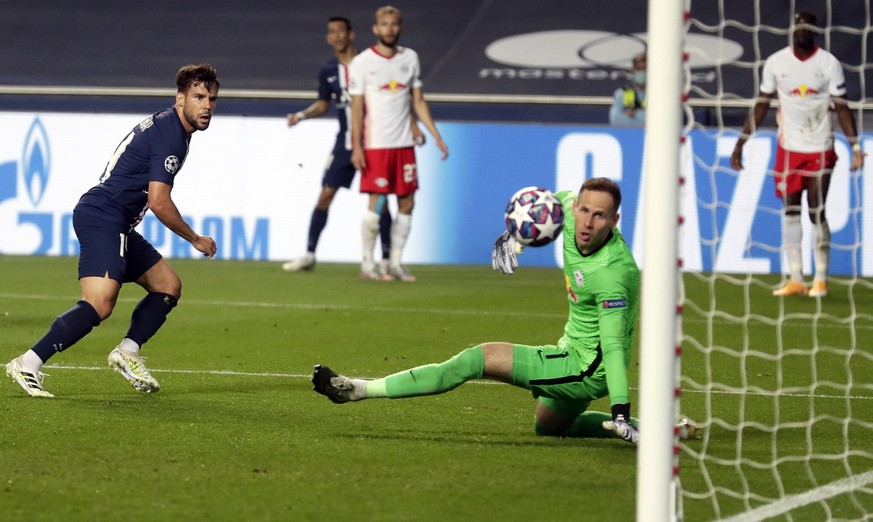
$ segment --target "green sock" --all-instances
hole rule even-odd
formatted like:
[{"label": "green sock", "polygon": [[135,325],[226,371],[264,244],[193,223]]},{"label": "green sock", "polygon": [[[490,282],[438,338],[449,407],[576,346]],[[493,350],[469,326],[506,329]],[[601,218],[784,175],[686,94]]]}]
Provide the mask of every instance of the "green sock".
[{"label": "green sock", "polygon": [[484,355],[480,345],[465,350],[448,360],[438,364],[428,364],[393,374],[381,379],[366,382],[367,398],[381,397],[398,398],[438,394],[451,390],[472,379],[481,378],[484,370]]},{"label": "green sock", "polygon": [[[611,421],[612,417],[611,413],[598,412],[594,411],[586,411],[578,416],[573,423],[564,436],[568,437],[587,438],[606,438],[615,436],[612,432],[603,428],[602,423],[606,421]],[[639,420],[632,417],[630,422],[635,426],[639,426]]]}]

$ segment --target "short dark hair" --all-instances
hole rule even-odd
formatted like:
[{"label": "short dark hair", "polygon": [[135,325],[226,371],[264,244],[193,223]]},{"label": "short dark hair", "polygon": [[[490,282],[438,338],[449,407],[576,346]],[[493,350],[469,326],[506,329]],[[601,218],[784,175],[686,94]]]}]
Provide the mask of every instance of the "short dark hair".
[{"label": "short dark hair", "polygon": [[188,88],[193,85],[202,84],[209,90],[214,86],[219,89],[220,83],[217,77],[217,73],[215,68],[209,64],[204,63],[197,65],[188,65],[181,67],[177,73],[176,78],[177,92],[182,93],[187,92]]},{"label": "short dark hair", "polygon": [[796,12],[794,16],[794,20],[796,23],[800,19],[804,19],[810,25],[816,26],[817,22],[817,18],[816,15],[809,11],[802,10]]},{"label": "short dark hair", "polygon": [[328,23],[335,22],[341,22],[345,24],[346,26],[347,31],[352,31],[352,27],[350,22],[347,18],[340,16],[333,16],[328,19]]},{"label": "short dark hair", "polygon": [[582,185],[579,192],[580,196],[583,191],[588,190],[606,192],[612,196],[614,203],[613,212],[617,212],[621,204],[622,197],[620,187],[611,179],[603,177],[587,179]]}]

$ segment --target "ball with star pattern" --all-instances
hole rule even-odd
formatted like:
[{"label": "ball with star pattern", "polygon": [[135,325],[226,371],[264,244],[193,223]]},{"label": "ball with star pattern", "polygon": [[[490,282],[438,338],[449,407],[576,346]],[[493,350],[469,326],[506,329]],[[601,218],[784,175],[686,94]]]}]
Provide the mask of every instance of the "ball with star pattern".
[{"label": "ball with star pattern", "polygon": [[533,186],[520,189],[510,199],[506,207],[504,218],[507,229],[518,242],[526,246],[537,247],[547,245],[553,241],[561,234],[564,221],[564,210],[562,204],[552,192],[540,187]]}]

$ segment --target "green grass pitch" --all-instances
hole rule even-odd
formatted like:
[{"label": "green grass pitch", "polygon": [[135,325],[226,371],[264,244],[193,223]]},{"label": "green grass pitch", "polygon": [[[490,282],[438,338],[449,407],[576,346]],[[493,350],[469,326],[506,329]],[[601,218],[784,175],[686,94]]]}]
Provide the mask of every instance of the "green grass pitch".
[{"label": "green grass pitch", "polygon": [[[32,399],[6,378],[0,388],[0,519],[7,520],[318,520],[632,520],[635,513],[636,449],[619,440],[569,440],[536,437],[532,430],[534,402],[527,391],[477,380],[441,396],[335,405],[313,392],[309,377],[314,364],[324,363],[349,376],[376,377],[421,364],[441,361],[470,346],[494,339],[541,345],[558,339],[567,314],[560,270],[524,267],[508,278],[484,266],[412,266],[418,280],[415,284],[360,282],[355,265],[320,264],[313,273],[286,274],[277,263],[204,260],[170,260],[183,279],[183,299],[143,352],[163,389],[156,395],[139,395],[106,366],[106,356],[125,333],[131,310],[144,291],[126,284],[114,314],[77,345],[49,361],[46,387],[56,399]],[[30,346],[79,296],[75,258],[2,256],[0,262],[0,359],[4,363]],[[873,416],[869,386],[861,399],[796,397],[747,399],[747,413],[762,420],[774,414],[800,417],[812,406],[836,415]],[[702,480],[693,453],[702,449],[729,454],[737,434],[714,427],[709,439],[689,442],[682,451],[683,484],[693,492]],[[779,371],[764,359],[747,359],[744,364],[727,357],[711,357],[727,371],[724,382],[735,385],[743,374],[765,390],[777,385]],[[813,365],[819,377],[846,375],[846,357],[819,355],[812,363],[800,356],[787,361],[798,387]],[[787,462],[783,487],[789,495],[815,487],[799,463]],[[749,454],[767,456],[777,435],[748,429]],[[869,336],[871,322],[815,331],[843,347],[851,329]],[[871,496],[856,493],[827,501],[835,509],[873,509]],[[686,308],[686,335],[705,336],[706,310]],[[682,370],[695,379],[704,377],[704,356],[686,347]],[[686,520],[714,519],[711,502],[685,500]],[[683,397],[684,413],[710,412],[703,395],[689,390]],[[834,462],[814,475],[823,482],[846,476],[842,463]],[[744,294],[727,289],[719,309],[743,309]],[[707,284],[687,278],[689,298],[706,303]],[[725,346],[736,345],[743,329],[720,322]],[[829,311],[842,314],[847,289],[837,289],[827,302]],[[870,430],[852,438],[853,450],[873,453]],[[803,430],[789,430],[779,442],[789,446],[808,442]],[[812,433],[811,441],[845,441],[824,422],[822,433]],[[723,415],[736,414],[740,396],[725,393]],[[751,337],[769,343],[773,332],[750,322]],[[726,500],[725,516],[744,510],[742,502]],[[873,467],[868,457],[853,460],[858,474]],[[718,478],[730,484],[736,471],[715,469]],[[637,401],[637,357],[631,375],[633,401]],[[762,298],[761,315],[780,302]],[[823,514],[820,503],[796,513]],[[861,369],[873,370],[868,359],[855,358]],[[751,285],[751,291],[762,295],[770,289]],[[815,308],[815,300],[789,305]],[[609,411],[604,399],[592,408]],[[824,387],[822,395],[841,393]]]}]

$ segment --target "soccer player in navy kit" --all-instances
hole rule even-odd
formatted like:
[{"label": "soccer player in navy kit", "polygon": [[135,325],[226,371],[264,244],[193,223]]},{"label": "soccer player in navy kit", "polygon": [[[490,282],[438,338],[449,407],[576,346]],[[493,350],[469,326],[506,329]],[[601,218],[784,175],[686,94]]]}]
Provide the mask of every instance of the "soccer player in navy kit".
[{"label": "soccer player in navy kit", "polygon": [[109,366],[123,376],[136,390],[146,393],[159,391],[160,387],[145,365],[139,351],[142,345],[157,332],[181,297],[181,282],[179,276],[154,248],[134,229],[149,209],[168,228],[187,241],[206,257],[213,257],[218,249],[213,238],[196,233],[182,216],[171,197],[175,176],[181,168],[187,155],[190,138],[195,131],[208,129],[215,107],[219,88],[216,71],[210,64],[183,66],[176,74],[177,91],[174,105],[143,120],[121,142],[109,160],[98,184],[81,197],[73,212],[73,225],[80,244],[78,271],[82,298],[76,305],[56,318],[44,336],[30,350],[5,365],[6,374],[21,386],[30,396],[53,397],[43,386],[44,375],[39,370],[51,356],[72,346],[111,314],[123,283],[136,282],[148,292],[133,310],[129,329],[122,341],[108,356]]}]

